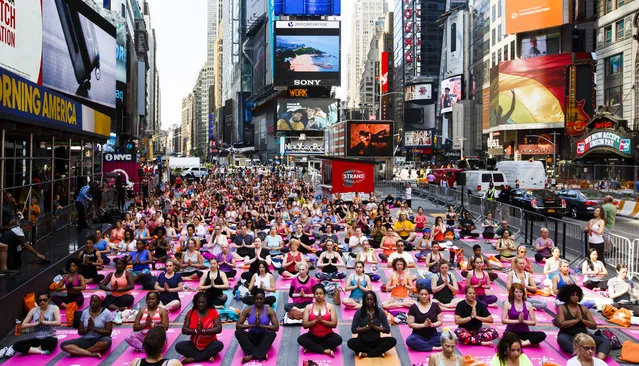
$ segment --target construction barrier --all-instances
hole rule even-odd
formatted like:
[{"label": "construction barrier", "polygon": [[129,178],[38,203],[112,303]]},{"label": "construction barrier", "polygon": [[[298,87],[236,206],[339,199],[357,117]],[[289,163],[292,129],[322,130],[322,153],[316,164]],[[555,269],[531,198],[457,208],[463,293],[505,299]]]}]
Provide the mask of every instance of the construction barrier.
[{"label": "construction barrier", "polygon": [[620,216],[639,219],[639,203],[635,201],[621,200],[618,206],[618,216]]}]

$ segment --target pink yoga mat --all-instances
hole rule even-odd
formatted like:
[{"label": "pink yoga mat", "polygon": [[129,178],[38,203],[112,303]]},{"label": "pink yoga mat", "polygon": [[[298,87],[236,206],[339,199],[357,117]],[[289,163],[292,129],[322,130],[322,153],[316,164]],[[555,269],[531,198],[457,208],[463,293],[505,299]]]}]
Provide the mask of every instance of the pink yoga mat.
[{"label": "pink yoga mat", "polygon": [[[406,346],[406,350],[411,364],[416,365],[414,364],[426,363],[426,365],[428,361],[428,357],[431,353],[429,352],[421,352],[412,350]],[[402,336],[398,342],[405,342],[408,337],[412,334],[412,330],[406,324],[402,324],[397,326],[398,327]],[[438,331],[442,331],[439,328]],[[438,351],[434,351],[434,353]]]},{"label": "pink yoga mat", "polygon": [[[551,330],[549,331],[544,331],[547,335],[545,342],[546,342],[555,348],[549,350],[549,347],[542,348],[550,354],[550,350],[559,356],[554,357],[563,357],[563,362],[556,362],[559,364],[563,364],[573,356],[567,354],[562,351],[557,342],[557,338],[558,330]],[[620,365],[613,359],[609,357],[604,360],[607,365]]]},{"label": "pink yoga mat", "polygon": [[118,347],[125,339],[128,336],[132,333],[132,328],[114,327],[111,335],[112,339],[112,344],[110,350],[106,353],[105,353],[101,359],[92,358],[88,357],[64,357],[55,364],[57,365],[68,366],[83,365],[81,366],[97,365],[101,363],[108,355],[108,353]]},{"label": "pink yoga mat", "polygon": [[334,357],[328,356],[330,355],[311,353],[304,353],[302,347],[297,347],[299,350],[299,359],[298,364],[303,365],[304,360],[311,360],[315,362],[319,365],[325,366],[336,365],[343,365],[343,362],[341,349],[341,345],[334,350]]},{"label": "pink yoga mat", "polygon": [[279,276],[276,280],[275,285],[276,290],[283,290],[287,291],[289,290],[291,285],[292,279],[286,279],[282,277],[284,276]]},{"label": "pink yoga mat", "polygon": [[[263,361],[253,361],[243,364],[242,364],[241,360],[244,355],[242,350],[238,344],[237,352],[230,366],[277,366],[278,362],[278,356],[280,348],[281,340],[281,330],[277,334],[277,335],[272,345],[267,354],[267,360]],[[299,347],[295,341],[295,344],[290,345],[289,347],[294,348],[292,347],[299,348]]]},{"label": "pink yoga mat", "polygon": [[189,292],[180,292],[178,293],[181,303],[181,307],[178,309],[174,311],[170,312],[168,312],[168,316],[169,322],[174,322],[179,316],[185,308],[189,306],[190,302],[191,304],[195,296],[196,292],[192,291],[187,291]]},{"label": "pink yoga mat", "polygon": [[357,309],[349,309],[345,308],[343,305],[340,307],[341,313],[341,319],[350,323],[352,320]]},{"label": "pink yoga mat", "polygon": [[192,364],[195,366],[200,364],[215,365],[220,365],[230,345],[234,338],[234,334],[235,330],[234,328],[223,328],[221,333],[217,335],[218,341],[222,342],[224,346],[223,350],[216,356],[214,362],[212,363],[208,361],[202,363],[198,363]]},{"label": "pink yoga mat", "polygon": [[12,365],[21,366],[28,364],[39,365],[45,365],[54,359],[57,355],[61,353],[60,344],[64,341],[78,338],[77,330],[72,328],[56,330],[56,335],[58,339],[58,344],[51,354],[47,355],[24,355],[17,353],[12,357],[7,359],[6,358],[2,365],[14,366]]},{"label": "pink yoga mat", "polygon": [[[117,359],[114,363],[114,365],[123,366],[130,366],[135,358],[144,357],[144,352],[136,352],[132,347],[127,347]],[[169,328],[166,333],[167,339],[165,349],[165,351],[172,345],[181,333],[181,328]]]}]

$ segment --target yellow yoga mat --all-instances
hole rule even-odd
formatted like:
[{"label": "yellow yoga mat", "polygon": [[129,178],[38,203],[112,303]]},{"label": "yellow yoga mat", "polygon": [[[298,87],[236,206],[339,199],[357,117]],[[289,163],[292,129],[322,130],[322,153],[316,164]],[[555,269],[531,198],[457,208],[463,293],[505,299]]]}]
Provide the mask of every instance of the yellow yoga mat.
[{"label": "yellow yoga mat", "polygon": [[[356,354],[355,356],[355,365],[358,366],[401,366],[401,363],[395,347],[389,351],[385,353],[385,357],[381,357],[369,358],[360,359]],[[392,336],[390,335],[382,335],[385,336]]]}]

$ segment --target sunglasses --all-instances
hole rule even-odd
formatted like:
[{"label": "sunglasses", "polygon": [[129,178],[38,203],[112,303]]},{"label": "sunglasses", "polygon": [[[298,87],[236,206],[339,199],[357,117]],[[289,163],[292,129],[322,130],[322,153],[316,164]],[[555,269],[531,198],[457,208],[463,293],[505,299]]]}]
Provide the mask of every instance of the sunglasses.
[{"label": "sunglasses", "polygon": [[586,351],[590,351],[595,352],[596,350],[596,346],[587,346],[579,345],[580,347]]},{"label": "sunglasses", "polygon": [[40,298],[36,300],[38,302],[36,303],[41,303],[48,302],[49,299],[47,298]]}]

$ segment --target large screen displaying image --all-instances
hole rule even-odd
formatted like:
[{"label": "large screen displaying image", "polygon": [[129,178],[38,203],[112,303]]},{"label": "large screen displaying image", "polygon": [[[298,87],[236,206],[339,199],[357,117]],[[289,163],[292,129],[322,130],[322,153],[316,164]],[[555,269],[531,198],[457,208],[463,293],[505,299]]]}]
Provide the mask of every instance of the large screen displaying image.
[{"label": "large screen displaying image", "polygon": [[547,55],[547,36],[530,36],[532,37],[522,39],[522,43],[521,50],[522,54],[521,58],[530,58]]},{"label": "large screen displaying image", "polygon": [[[43,14],[42,79],[42,85],[97,103],[114,108],[116,100],[115,88],[116,84],[116,45],[115,34],[112,35],[96,24],[97,20],[106,23],[105,28],[110,26],[106,21],[79,0],[42,0]],[[89,13],[95,14],[95,19],[86,18]],[[80,12],[84,8],[89,10]]]},{"label": "large screen displaying image", "polygon": [[346,140],[347,146],[346,155],[352,157],[360,156],[371,157],[385,157],[392,156],[393,152],[393,137],[392,122],[386,121],[375,122],[365,121],[348,121],[347,128],[348,135]]},{"label": "large screen displaying image", "polygon": [[276,16],[284,15],[289,16],[337,16],[341,15],[341,0],[274,0],[273,4],[274,8],[274,12]]},{"label": "large screen displaying image", "polygon": [[[491,88],[490,92],[491,112],[490,119],[492,127],[507,124],[523,124],[564,123],[564,116],[566,73],[566,67],[573,62],[571,53],[535,57],[504,62],[491,70]],[[592,60],[589,53],[575,53],[575,59],[582,62]],[[591,90],[590,86],[584,85],[585,90]]]},{"label": "large screen displaying image", "polygon": [[336,122],[338,117],[338,101],[334,99],[283,99],[278,101],[277,112],[277,131],[320,131]]},{"label": "large screen displaying image", "polygon": [[407,147],[432,146],[432,130],[420,130],[418,131],[406,131],[404,136],[405,140],[405,146]]},{"label": "large screen displaying image", "polygon": [[278,22],[276,28],[274,54],[275,84],[286,86],[338,86],[340,82],[340,22],[334,21]]},{"label": "large screen displaying image", "polygon": [[441,110],[441,113],[445,113],[452,112],[453,106],[458,102],[462,100],[462,76],[456,76],[443,80],[441,84],[439,101]]}]

